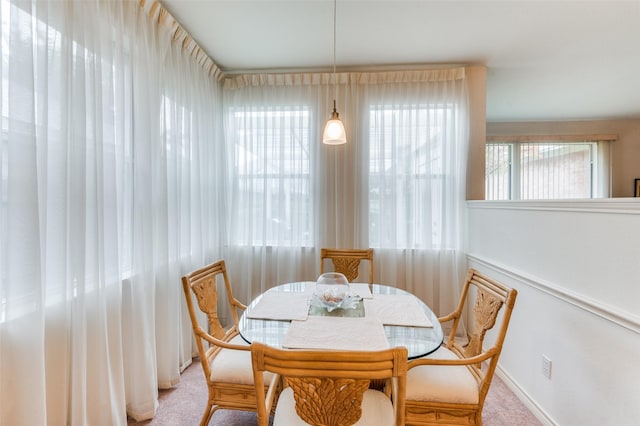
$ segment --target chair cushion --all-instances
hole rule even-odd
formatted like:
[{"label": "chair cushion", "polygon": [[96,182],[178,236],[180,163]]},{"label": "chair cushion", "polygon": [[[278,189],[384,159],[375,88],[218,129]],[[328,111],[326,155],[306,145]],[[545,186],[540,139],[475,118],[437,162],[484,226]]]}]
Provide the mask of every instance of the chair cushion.
[{"label": "chair cushion", "polygon": [[[210,365],[211,371],[210,378],[212,381],[238,384],[245,384],[250,385],[254,384],[251,356],[250,350],[245,350],[222,349],[212,361]],[[249,349],[249,344],[239,335],[232,338],[229,343],[247,346]],[[268,385],[273,374],[265,371],[264,376],[265,384]]]},{"label": "chair cushion", "polygon": [[[395,425],[395,419],[393,407],[389,398],[383,393],[379,391],[369,389],[365,391],[362,404],[362,416],[353,426],[388,426]],[[276,410],[274,416],[273,426],[308,426],[309,424],[303,421],[297,414],[295,410],[295,402],[292,388],[286,388],[281,393],[277,401]]]},{"label": "chair cushion", "polygon": [[[413,401],[423,401],[444,402],[477,404],[479,399],[479,389],[476,381],[472,374],[466,366],[452,366],[422,365],[410,369],[407,374],[406,400]],[[459,359],[455,354],[445,347],[441,348],[424,358],[449,359]]]}]

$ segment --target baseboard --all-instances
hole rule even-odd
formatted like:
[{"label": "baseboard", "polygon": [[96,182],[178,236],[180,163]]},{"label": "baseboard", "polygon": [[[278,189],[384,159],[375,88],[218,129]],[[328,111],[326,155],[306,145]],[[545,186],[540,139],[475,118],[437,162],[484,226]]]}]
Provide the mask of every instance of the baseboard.
[{"label": "baseboard", "polygon": [[548,414],[524,391],[511,376],[498,365],[496,369],[495,373],[516,396],[531,412],[544,426],[555,426],[556,424]]}]

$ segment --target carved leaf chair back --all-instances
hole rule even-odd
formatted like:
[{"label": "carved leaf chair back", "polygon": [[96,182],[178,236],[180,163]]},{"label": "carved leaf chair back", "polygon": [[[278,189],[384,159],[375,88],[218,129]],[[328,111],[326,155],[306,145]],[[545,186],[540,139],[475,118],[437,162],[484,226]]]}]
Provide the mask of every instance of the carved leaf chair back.
[{"label": "carved leaf chair back", "polygon": [[[258,403],[258,425],[265,426],[269,424],[269,413],[275,404],[273,425],[296,425],[303,424],[333,426],[365,425],[369,426],[394,424],[398,426],[404,425],[404,398],[407,363],[407,348],[398,347],[381,351],[334,351],[284,350],[270,347],[260,343],[252,343],[251,348]],[[271,386],[282,385],[282,390],[277,401],[271,389],[264,392],[262,375],[267,370],[281,378],[272,380]],[[386,383],[384,391],[371,389],[370,383],[377,380]]]},{"label": "carved leaf chair back", "polygon": [[[498,362],[517,295],[517,291],[471,268],[467,275],[456,311],[438,319],[443,324],[452,323],[451,330],[443,344],[436,352],[425,357],[410,361],[407,382],[406,421],[407,425],[433,425],[446,424],[481,425],[483,405]],[[464,336],[462,323],[464,314],[472,303],[466,339],[460,340]],[[485,339],[490,329],[492,343],[487,347]]]},{"label": "carved leaf chair back", "polygon": [[369,265],[369,284],[373,284],[373,269],[374,249],[334,249],[322,248],[320,259],[320,274],[324,272],[326,258],[331,260],[335,271],[344,274],[349,282],[353,282],[358,278],[360,263],[363,260],[368,261]]},{"label": "carved leaf chair back", "polygon": [[[208,401],[200,423],[201,426],[207,425],[213,413],[220,408],[256,411],[255,391],[251,361],[250,347],[239,334],[237,326],[239,321],[238,310],[245,310],[246,306],[233,297],[225,263],[222,259],[182,277],[182,285],[203,370],[208,388]],[[218,285],[223,283],[227,297],[226,301],[229,305],[233,322],[226,330],[223,326],[218,315],[218,303],[226,303],[218,292]],[[200,324],[196,308],[207,316],[207,322],[205,328]]]}]

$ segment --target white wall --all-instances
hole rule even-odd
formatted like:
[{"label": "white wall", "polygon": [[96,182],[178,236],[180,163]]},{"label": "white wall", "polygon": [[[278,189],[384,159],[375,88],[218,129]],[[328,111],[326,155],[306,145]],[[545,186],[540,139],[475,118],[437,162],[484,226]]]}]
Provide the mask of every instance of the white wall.
[{"label": "white wall", "polygon": [[[469,265],[517,289],[519,293],[500,361],[500,374],[545,423],[571,426],[640,425],[640,199],[616,199],[562,202],[510,202],[468,201]],[[552,360],[552,372],[550,380],[542,375],[542,354]]]}]

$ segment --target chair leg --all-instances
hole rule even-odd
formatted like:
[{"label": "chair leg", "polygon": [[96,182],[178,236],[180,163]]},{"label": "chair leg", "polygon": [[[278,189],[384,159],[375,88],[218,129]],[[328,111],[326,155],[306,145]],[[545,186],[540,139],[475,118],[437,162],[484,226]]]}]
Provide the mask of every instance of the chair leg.
[{"label": "chair leg", "polygon": [[209,423],[214,412],[216,411],[214,407],[213,403],[209,402],[208,403],[200,423],[200,426],[207,426]]}]

